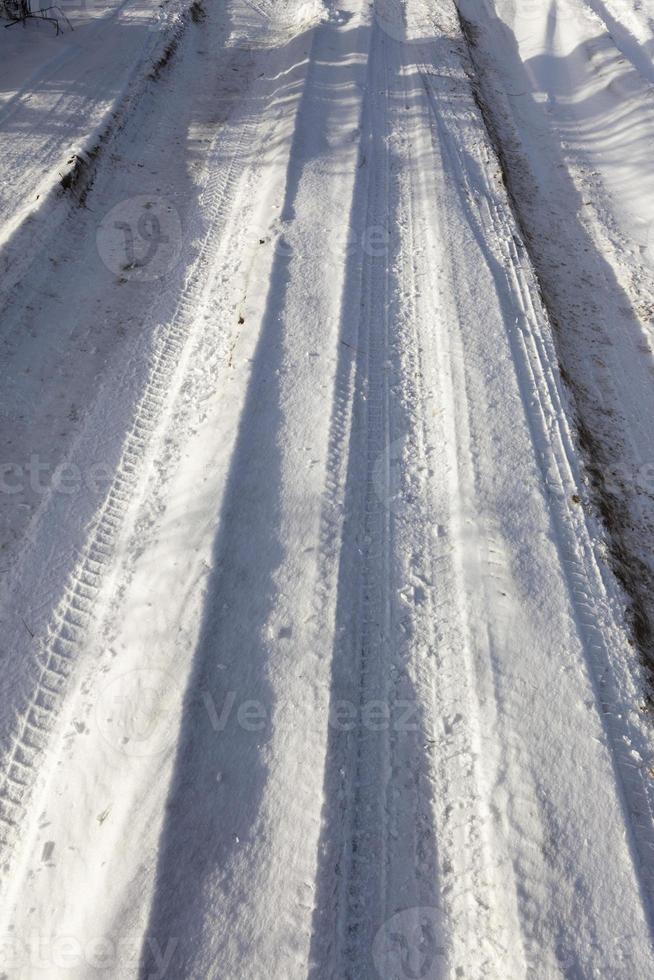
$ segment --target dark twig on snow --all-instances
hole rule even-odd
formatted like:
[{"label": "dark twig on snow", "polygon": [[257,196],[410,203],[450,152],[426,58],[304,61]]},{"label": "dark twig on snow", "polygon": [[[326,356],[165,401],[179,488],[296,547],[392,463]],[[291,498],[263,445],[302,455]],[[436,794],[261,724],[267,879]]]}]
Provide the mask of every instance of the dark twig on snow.
[{"label": "dark twig on snow", "polygon": [[[33,10],[31,6],[31,0],[0,0],[0,13],[10,21],[5,25],[6,29],[19,23],[25,24],[28,19],[38,19],[53,23],[57,36],[62,30],[60,22],[61,17],[72,32],[73,29],[71,23],[63,10],[55,4]],[[49,16],[49,11],[57,11],[59,16]]]}]

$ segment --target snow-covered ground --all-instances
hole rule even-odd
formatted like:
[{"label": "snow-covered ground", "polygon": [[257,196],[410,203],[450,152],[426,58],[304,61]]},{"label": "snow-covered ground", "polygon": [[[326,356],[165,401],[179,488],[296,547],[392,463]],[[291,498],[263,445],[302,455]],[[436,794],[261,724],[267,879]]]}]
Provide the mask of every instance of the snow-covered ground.
[{"label": "snow-covered ground", "polygon": [[652,974],[654,750],[648,682],[652,612],[653,481],[651,169],[654,34],[646,5],[625,0],[496,1],[450,0],[353,0],[331,5],[312,0],[205,2],[188,7],[128,3],[81,9],[73,33],[56,37],[47,24],[2,29],[0,252],[1,425],[0,978],[402,979],[644,978]]},{"label": "snow-covered ground", "polygon": [[649,157],[654,134],[654,72],[650,55],[654,48],[654,20],[643,17],[643,4],[636,5],[639,15],[627,4],[559,0],[545,4],[500,2],[482,7],[460,0],[475,66],[477,91],[503,161],[505,175],[556,332],[557,349],[564,377],[573,393],[580,441],[585,451],[592,500],[608,527],[611,563],[630,598],[629,619],[649,674],[654,674],[654,462],[650,419],[654,416],[652,358],[654,331],[654,178]]},{"label": "snow-covered ground", "polygon": [[[175,49],[180,31],[192,8],[183,0],[109,0],[65,0],[50,12],[60,23],[61,33],[56,35],[52,25],[32,18],[23,25],[1,23],[0,39],[0,157],[3,161],[0,194],[1,297],[5,297],[55,239],[68,204],[58,196],[62,186],[76,185],[79,194],[92,175],[97,155],[114,130],[120,127],[143,92],[144,86]],[[48,0],[31,0],[31,9],[47,11]]]}]

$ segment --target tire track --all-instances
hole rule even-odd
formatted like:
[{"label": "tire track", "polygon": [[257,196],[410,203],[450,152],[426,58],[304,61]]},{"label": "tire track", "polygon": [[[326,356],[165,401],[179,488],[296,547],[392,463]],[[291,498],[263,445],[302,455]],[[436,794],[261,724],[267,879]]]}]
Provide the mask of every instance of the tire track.
[{"label": "tire track", "polygon": [[[361,729],[361,714],[370,699],[386,701],[383,666],[389,630],[389,613],[387,591],[390,542],[388,520],[374,489],[373,470],[388,441],[388,389],[382,366],[387,349],[389,280],[382,266],[368,256],[364,256],[360,287],[361,316],[357,333],[357,367],[353,428],[357,434],[350,446],[349,479],[358,498],[354,505],[352,526],[360,529],[359,557],[360,591],[356,597],[354,641],[358,662],[354,694],[357,711],[357,733],[348,748],[350,754],[347,763],[349,808],[345,838],[343,904],[336,975],[346,978],[361,976],[371,949],[373,923],[381,923],[385,904],[386,824],[384,812],[388,774],[388,747],[386,735],[378,737]],[[371,170],[368,180],[365,227],[372,227],[389,209],[389,151],[387,141],[387,72],[385,40],[374,27],[371,35],[368,120],[366,128],[371,143],[367,165]],[[384,485],[388,487],[388,472],[384,472]]]},{"label": "tire track", "polygon": [[[447,913],[446,935],[450,970],[478,976],[494,975],[500,958],[506,975],[517,976],[524,964],[517,908],[516,884],[510,864],[504,843],[494,836],[490,824],[488,785],[493,764],[488,748],[488,719],[498,710],[489,681],[474,651],[492,649],[487,617],[479,617],[474,629],[466,599],[468,566],[463,545],[467,537],[458,502],[471,492],[471,475],[468,471],[472,445],[461,404],[467,397],[455,362],[463,357],[448,314],[448,301],[437,273],[447,262],[447,249],[433,239],[439,220],[435,212],[434,175],[438,172],[440,147],[431,144],[430,108],[417,75],[404,70],[404,105],[412,107],[411,115],[402,114],[407,158],[402,171],[410,175],[406,192],[407,232],[400,281],[411,284],[412,300],[401,315],[398,350],[403,361],[403,394],[408,403],[410,426],[415,446],[408,456],[417,472],[405,491],[406,501],[419,500],[402,527],[410,544],[407,576],[422,604],[417,611],[416,647],[429,655],[418,659],[419,682],[428,711],[430,736],[423,750],[432,786],[431,804],[436,827],[443,910]],[[435,49],[433,63],[440,64],[446,59]]]},{"label": "tire track", "polygon": [[216,135],[208,163],[209,177],[200,201],[202,212],[208,217],[207,229],[192,271],[187,278],[171,318],[166,317],[167,296],[151,318],[153,328],[161,324],[147,383],[135,412],[110,489],[56,607],[46,636],[39,642],[27,677],[23,680],[11,744],[0,778],[0,861],[6,868],[37,772],[37,766],[46,749],[77,660],[76,653],[86,637],[104,577],[111,564],[120,535],[124,532],[128,508],[137,496],[141,482],[147,474],[147,454],[163,424],[166,409],[184,374],[184,368],[193,343],[198,306],[220,266],[221,246],[220,230],[225,226],[245,170],[243,165],[257,139],[256,117],[246,117],[239,127],[236,122]]},{"label": "tire track", "polygon": [[[389,705],[390,573],[391,526],[383,496],[390,494],[387,450],[390,442],[389,393],[387,370],[390,284],[385,262],[365,253],[351,274],[344,296],[343,324],[347,324],[354,308],[358,318],[355,336],[345,327],[337,379],[329,451],[330,469],[321,537],[329,552],[342,535],[337,581],[336,638],[333,657],[323,827],[319,849],[318,884],[312,948],[312,977],[355,978],[372,975],[371,952],[375,931],[385,919],[389,822],[388,799],[391,764],[388,731],[368,731],[362,721],[370,702]],[[353,224],[358,235],[391,219],[387,40],[377,26],[372,26],[362,121],[363,138],[355,198],[363,202]],[[342,706],[353,707],[354,723],[346,730],[338,721]],[[330,587],[324,573],[317,600],[319,608],[325,603]],[[345,520],[339,519],[339,503],[345,497]]]},{"label": "tire track", "polygon": [[[481,734],[467,613],[461,599],[462,558],[456,548],[457,459],[465,456],[446,405],[452,405],[453,374],[436,332],[428,329],[440,306],[432,269],[437,267],[424,201],[430,201],[418,175],[429,172],[429,127],[419,139],[428,112],[416,110],[416,92],[409,87],[404,46],[374,29],[370,50],[362,160],[375,162],[357,194],[365,203],[360,223],[367,228],[388,220],[390,251],[386,261],[364,257],[346,306],[361,305],[357,336],[348,336],[336,394],[330,455],[332,476],[328,489],[323,538],[329,549],[339,533],[343,535],[339,581],[324,819],[314,931],[312,978],[395,976],[397,951],[391,934],[405,930],[410,956],[429,964],[426,976],[438,976],[445,959],[483,976],[500,944],[506,964],[521,958],[511,947],[517,929],[493,913],[493,854],[480,789]],[[384,704],[390,722],[384,731],[371,731],[362,721],[370,704]],[[356,699],[356,726],[346,735],[333,723],[340,705]],[[338,517],[348,428],[351,432],[344,523]],[[429,910],[419,941],[417,910]],[[515,899],[515,885],[510,880],[505,906]],[[356,349],[356,378],[349,363],[351,347]],[[360,583],[353,597],[351,582]]]},{"label": "tire track", "polygon": [[620,649],[619,628],[615,618],[616,589],[597,553],[598,529],[583,507],[572,506],[573,495],[583,485],[574,438],[567,420],[569,411],[553,368],[557,361],[552,339],[543,330],[547,321],[526,247],[520,240],[510,210],[500,206],[488,176],[488,143],[477,141],[471,158],[460,150],[472,144],[461,132],[464,127],[479,128],[473,112],[462,111],[460,105],[438,103],[429,78],[432,69],[423,64],[420,68],[440,142],[450,156],[452,172],[459,174],[472,227],[477,227],[480,239],[499,250],[498,258],[520,315],[506,324],[535,451],[548,492],[549,509],[557,531],[557,545],[596,700],[596,710],[610,747],[616,791],[622,808],[632,859],[632,870],[639,887],[646,916],[651,917],[652,879],[647,870],[654,841],[654,813],[650,790],[643,772],[630,757],[630,746],[638,746],[648,755],[642,729],[630,722],[628,713],[622,713],[619,706],[629,702],[631,679],[613,651]]}]

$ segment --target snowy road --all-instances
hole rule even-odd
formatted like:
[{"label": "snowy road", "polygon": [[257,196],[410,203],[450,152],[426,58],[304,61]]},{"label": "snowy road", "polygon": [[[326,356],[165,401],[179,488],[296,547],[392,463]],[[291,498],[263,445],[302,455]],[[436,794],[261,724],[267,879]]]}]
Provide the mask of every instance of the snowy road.
[{"label": "snowy road", "polygon": [[[648,417],[651,349],[627,328],[649,288],[646,249],[605,249],[616,276],[602,278],[604,320],[571,315],[574,276],[581,308],[602,269],[565,194],[582,157],[572,142],[574,94],[586,85],[572,71],[548,114],[500,112],[528,56],[505,44],[514,4],[480,5],[479,24],[461,0],[465,32],[452,2],[267,4],[232,1],[185,18],[169,60],[151,72],[94,159],[94,178],[59,195],[45,217],[49,231],[19,285],[4,284],[2,317],[3,669],[0,675],[0,978],[371,978],[648,978],[652,971],[654,804],[654,740],[646,692],[647,648],[633,622],[648,611],[625,571],[648,559],[649,501],[624,490],[622,524],[604,507],[595,449],[611,443],[616,467],[647,462],[653,438]],[[639,74],[630,91],[645,128],[652,99],[644,21],[619,4],[567,0],[581,18],[606,6],[615,39]],[[613,134],[598,130],[594,226],[614,236],[635,203],[604,156]],[[590,327],[605,329],[622,309],[597,382],[607,401],[594,400],[582,349]],[[30,233],[19,213],[4,218],[7,255]],[[528,76],[536,91],[559,80],[545,71]],[[546,232],[536,193],[559,233]]]}]

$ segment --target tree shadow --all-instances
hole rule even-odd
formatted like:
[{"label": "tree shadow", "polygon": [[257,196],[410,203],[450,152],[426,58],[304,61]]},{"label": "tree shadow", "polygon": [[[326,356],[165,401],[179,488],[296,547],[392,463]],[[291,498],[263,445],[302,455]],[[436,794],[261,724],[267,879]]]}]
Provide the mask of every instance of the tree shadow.
[{"label": "tree shadow", "polygon": [[[276,726],[276,694],[270,678],[275,643],[266,629],[278,602],[275,575],[289,549],[281,536],[283,447],[279,441],[284,415],[280,377],[284,376],[285,309],[292,262],[300,261],[290,244],[277,247],[270,275],[270,285],[218,524],[212,575],[205,594],[204,620],[187,689],[176,759],[161,836],[153,900],[141,957],[141,976],[146,977],[156,970],[153,943],[163,948],[172,937],[176,941],[172,965],[175,976],[196,976],[198,953],[208,940],[216,963],[220,962],[221,937],[211,930],[227,906],[232,917],[241,903],[247,902],[247,869],[258,858],[254,843],[261,828],[261,807],[271,776],[269,745]],[[348,55],[328,62],[324,56],[325,41],[336,26],[323,23],[314,32],[313,46],[323,43],[323,56],[312,57],[298,107],[281,217],[291,221],[302,172],[308,162],[326,151],[320,105],[333,107],[351,96],[357,61]],[[227,725],[218,732],[207,715],[206,704],[234,706]],[[253,727],[238,717],[239,708],[253,702],[260,714]],[[351,49],[357,50],[359,29],[352,29]],[[236,939],[246,945],[247,936]]]}]

